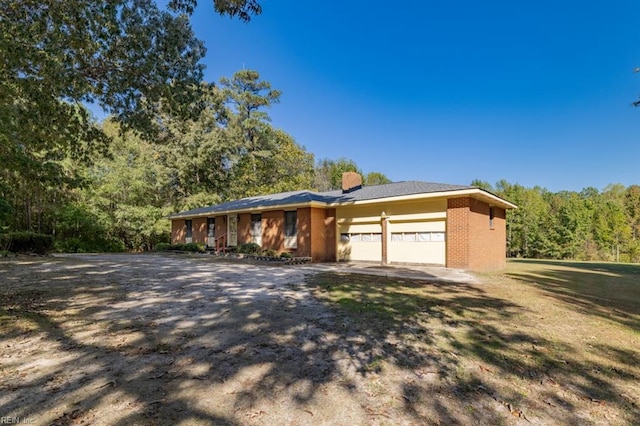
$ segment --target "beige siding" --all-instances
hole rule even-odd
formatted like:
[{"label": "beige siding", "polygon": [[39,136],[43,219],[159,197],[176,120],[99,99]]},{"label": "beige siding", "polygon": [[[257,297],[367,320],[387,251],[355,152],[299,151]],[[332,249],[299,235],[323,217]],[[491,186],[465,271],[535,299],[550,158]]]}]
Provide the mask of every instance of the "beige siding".
[{"label": "beige siding", "polygon": [[[441,235],[445,233],[446,223],[446,199],[423,202],[396,202],[388,204],[381,203],[374,206],[345,206],[336,208],[338,228],[337,244],[339,260],[369,261],[378,262],[382,261],[382,241],[364,241],[365,238],[376,240],[377,236],[366,237],[365,234],[382,234],[381,218],[383,212],[389,218],[388,241],[388,257],[390,262],[438,264],[444,265],[446,261],[446,241],[412,242],[393,242],[391,237],[393,233],[405,232],[410,233],[426,233],[433,232]],[[353,237],[348,241],[344,241],[344,234],[348,234]]]}]

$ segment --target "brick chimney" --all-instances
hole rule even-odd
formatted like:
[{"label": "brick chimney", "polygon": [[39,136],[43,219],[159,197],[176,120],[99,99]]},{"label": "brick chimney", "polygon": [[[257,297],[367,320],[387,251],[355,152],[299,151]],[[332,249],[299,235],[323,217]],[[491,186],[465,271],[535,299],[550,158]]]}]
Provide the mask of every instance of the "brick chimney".
[{"label": "brick chimney", "polygon": [[362,188],[362,176],[355,172],[344,172],[342,175],[342,193],[348,193]]}]

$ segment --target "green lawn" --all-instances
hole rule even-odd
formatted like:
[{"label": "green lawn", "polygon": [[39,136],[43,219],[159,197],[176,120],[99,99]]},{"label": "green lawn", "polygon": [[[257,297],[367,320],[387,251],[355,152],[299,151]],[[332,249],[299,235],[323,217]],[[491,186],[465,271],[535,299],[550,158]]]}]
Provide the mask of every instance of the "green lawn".
[{"label": "green lawn", "polygon": [[[639,265],[512,260],[502,272],[481,275],[482,284],[432,283],[402,279],[356,275],[321,274],[311,278],[316,297],[330,305],[359,333],[381,343],[373,350],[376,369],[383,372],[386,367],[399,367],[408,371],[425,370],[437,372],[441,383],[436,393],[451,405],[465,404],[470,420],[491,418],[487,401],[498,403],[514,416],[551,424],[633,424],[640,416],[640,269]],[[434,388],[426,389],[421,393],[434,395]]]}]

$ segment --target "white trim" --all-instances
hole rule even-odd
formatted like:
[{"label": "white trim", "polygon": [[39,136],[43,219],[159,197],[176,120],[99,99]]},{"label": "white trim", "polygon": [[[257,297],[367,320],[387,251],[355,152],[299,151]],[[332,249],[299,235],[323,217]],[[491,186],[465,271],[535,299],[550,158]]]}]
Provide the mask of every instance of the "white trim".
[{"label": "white trim", "polygon": [[476,195],[480,200],[487,201],[490,205],[508,208],[517,209],[516,205],[486,191],[476,188],[471,189],[447,191],[414,194],[364,200],[347,202],[342,202],[328,203],[327,207],[339,207],[354,205],[361,205],[405,201],[436,198],[443,198],[450,199]]},{"label": "white trim", "polygon": [[[289,209],[284,211],[284,219],[283,223],[284,227],[284,247],[291,249],[297,249],[298,225],[298,221],[297,210],[293,210]],[[295,221],[294,225],[295,235],[286,235],[287,229],[287,213],[295,213]]]},{"label": "white trim", "polygon": [[296,210],[299,208],[311,207],[326,208],[328,203],[313,201],[311,202],[300,203],[266,206],[260,206],[243,209],[224,210],[195,214],[185,215],[187,214],[176,214],[168,217],[169,220],[177,219],[224,216],[230,214],[255,213],[260,213],[277,210]]},{"label": "white trim", "polygon": [[516,205],[486,191],[478,188],[413,194],[356,201],[341,201],[329,203],[314,201],[300,203],[250,207],[250,208],[217,211],[186,215],[187,214],[177,214],[169,217],[170,220],[179,219],[203,217],[210,217],[231,214],[259,212],[278,210],[294,210],[298,208],[309,207],[317,207],[326,208],[373,204],[428,199],[442,198],[449,199],[470,196],[486,202],[491,206],[495,206],[507,209],[517,209]]},{"label": "white trim", "polygon": [[[233,247],[238,245],[237,233],[238,223],[238,218],[236,214],[227,215],[227,246]],[[235,227],[232,231],[232,223],[233,223]]]},{"label": "white trim", "polygon": [[290,237],[285,236],[284,239],[284,247],[286,248],[293,249],[297,249],[297,235],[295,236],[288,236]]}]

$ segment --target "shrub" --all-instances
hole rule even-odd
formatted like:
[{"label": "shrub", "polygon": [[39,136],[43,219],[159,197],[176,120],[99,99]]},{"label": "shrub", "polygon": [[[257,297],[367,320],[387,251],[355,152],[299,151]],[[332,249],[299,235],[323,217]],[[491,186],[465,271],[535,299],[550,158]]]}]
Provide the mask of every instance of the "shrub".
[{"label": "shrub", "polygon": [[19,252],[23,253],[30,252],[34,252],[38,254],[46,254],[52,250],[54,242],[54,238],[50,235],[31,232],[13,232],[11,233],[0,235],[0,247],[12,252]]},{"label": "shrub", "polygon": [[277,257],[277,253],[275,250],[269,249],[267,249],[262,251],[262,255],[272,257]]},{"label": "shrub", "polygon": [[188,243],[180,244],[182,243],[174,244],[163,243],[159,243],[155,245],[155,251],[168,251],[170,250],[175,251],[194,252],[198,252],[200,253],[205,252],[205,245],[200,243]]},{"label": "shrub", "polygon": [[200,243],[188,243],[181,245],[183,246],[181,250],[183,251],[190,252],[201,252],[199,253],[205,252],[205,245]]},{"label": "shrub", "polygon": [[291,253],[287,252],[283,252],[280,254],[280,258],[287,259],[291,259],[293,257]]},{"label": "shrub", "polygon": [[258,254],[261,252],[261,248],[259,244],[255,243],[244,243],[246,244],[241,244],[238,248],[238,252],[240,253],[253,254]]},{"label": "shrub", "polygon": [[109,240],[102,238],[93,239],[71,238],[66,238],[62,239],[57,239],[55,243],[55,249],[57,252],[70,253],[87,253],[110,252],[123,252],[125,249],[123,242],[116,240]]},{"label": "shrub", "polygon": [[154,246],[155,251],[163,251],[172,250],[172,244],[168,243],[159,243]]},{"label": "shrub", "polygon": [[78,238],[67,238],[61,241],[56,241],[55,248],[57,252],[68,253],[78,253],[87,252],[83,246],[82,240]]}]

